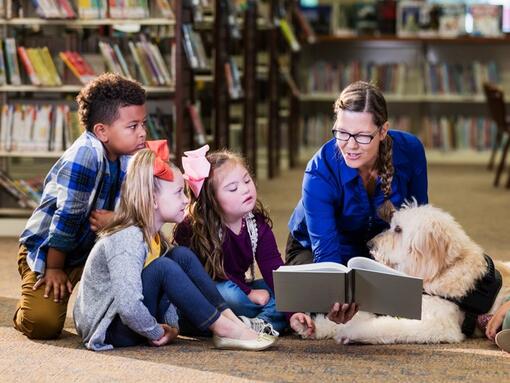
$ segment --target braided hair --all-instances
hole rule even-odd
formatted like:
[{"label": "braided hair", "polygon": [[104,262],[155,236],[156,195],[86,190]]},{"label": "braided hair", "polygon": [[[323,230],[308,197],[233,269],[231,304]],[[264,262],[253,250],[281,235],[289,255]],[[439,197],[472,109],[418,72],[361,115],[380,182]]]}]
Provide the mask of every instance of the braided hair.
[{"label": "braided hair", "polygon": [[[335,114],[342,110],[357,112],[367,112],[371,114],[375,125],[380,128],[387,122],[388,116],[386,102],[382,93],[375,85],[362,81],[357,81],[346,87],[335,102],[334,107]],[[392,190],[391,185],[394,173],[392,157],[392,141],[391,136],[387,135],[379,144],[378,156],[376,162],[376,169],[381,179],[381,188],[385,196],[385,200],[378,210],[378,215],[384,220],[389,222],[394,211],[396,210],[390,199]]]}]

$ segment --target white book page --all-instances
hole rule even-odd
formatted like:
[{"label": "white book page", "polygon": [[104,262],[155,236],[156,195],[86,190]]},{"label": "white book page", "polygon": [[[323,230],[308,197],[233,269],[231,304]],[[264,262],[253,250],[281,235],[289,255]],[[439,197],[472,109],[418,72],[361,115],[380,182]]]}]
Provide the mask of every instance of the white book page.
[{"label": "white book page", "polygon": [[398,275],[403,276],[407,276],[406,274],[399,271],[393,269],[383,264],[371,259],[363,257],[354,257],[349,260],[347,264],[349,268],[353,269],[357,269],[371,271],[379,272],[387,274]]},{"label": "white book page", "polygon": [[324,262],[320,263],[316,263],[301,265],[295,265],[281,266],[276,270],[279,272],[329,272],[348,273],[351,269],[343,265],[332,262]]}]

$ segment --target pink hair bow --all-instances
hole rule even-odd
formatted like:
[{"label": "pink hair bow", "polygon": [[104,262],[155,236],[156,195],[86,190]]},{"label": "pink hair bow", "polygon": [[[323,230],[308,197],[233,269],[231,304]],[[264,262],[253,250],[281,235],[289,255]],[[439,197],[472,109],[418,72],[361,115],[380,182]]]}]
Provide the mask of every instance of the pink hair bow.
[{"label": "pink hair bow", "polygon": [[183,176],[186,180],[196,198],[198,198],[205,179],[209,174],[211,165],[205,156],[209,149],[209,145],[205,145],[197,150],[183,152],[185,156],[182,157],[182,165],[184,170],[184,174]]}]

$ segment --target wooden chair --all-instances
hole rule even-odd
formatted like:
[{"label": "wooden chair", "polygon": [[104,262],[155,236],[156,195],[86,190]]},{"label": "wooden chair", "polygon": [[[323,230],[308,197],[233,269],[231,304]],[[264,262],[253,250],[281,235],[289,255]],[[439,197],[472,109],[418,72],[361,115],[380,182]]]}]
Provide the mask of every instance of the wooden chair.
[{"label": "wooden chair", "polygon": [[[494,186],[498,186],[503,171],[505,166],[507,154],[510,147],[510,116],[506,115],[504,96],[504,94],[502,90],[491,84],[485,82],[484,86],[484,90],[490,115],[497,127],[497,132],[495,142],[494,142],[488,166],[488,169],[493,170],[497,150],[501,147],[503,139],[506,138],[506,141],[503,147],[500,162],[496,170],[496,173],[494,181]],[[510,170],[509,172],[506,188],[510,188]]]}]

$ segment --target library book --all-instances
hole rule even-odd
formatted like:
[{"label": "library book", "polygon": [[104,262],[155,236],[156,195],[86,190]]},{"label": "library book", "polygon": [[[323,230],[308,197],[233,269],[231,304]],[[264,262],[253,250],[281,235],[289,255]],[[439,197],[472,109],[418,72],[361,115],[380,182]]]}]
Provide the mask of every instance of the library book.
[{"label": "library book", "polygon": [[276,305],[277,311],[288,312],[301,312],[328,313],[335,302],[344,303],[357,303],[361,311],[371,312],[377,314],[414,319],[421,319],[423,280],[419,278],[409,276],[366,257],[356,257],[349,260],[346,266],[336,263],[328,262],[291,266],[282,266],[273,271]]}]

